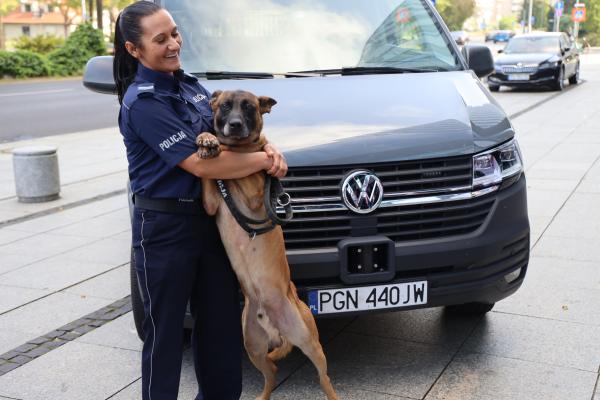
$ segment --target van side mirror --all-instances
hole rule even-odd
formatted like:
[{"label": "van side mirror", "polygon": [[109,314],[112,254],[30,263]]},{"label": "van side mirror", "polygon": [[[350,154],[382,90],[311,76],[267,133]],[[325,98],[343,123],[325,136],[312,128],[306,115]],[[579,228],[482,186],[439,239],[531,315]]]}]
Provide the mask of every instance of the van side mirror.
[{"label": "van side mirror", "polygon": [[461,51],[461,52],[467,63],[469,69],[473,70],[478,77],[484,77],[490,74],[494,71],[494,63],[491,51],[486,45],[465,45]]},{"label": "van side mirror", "polygon": [[93,91],[104,94],[117,94],[116,87],[113,75],[113,56],[98,56],[90,59],[86,65],[83,78],[83,85],[87,88]]},{"label": "van side mirror", "polygon": [[502,49],[500,49],[496,52],[499,54],[503,53],[505,51]]}]

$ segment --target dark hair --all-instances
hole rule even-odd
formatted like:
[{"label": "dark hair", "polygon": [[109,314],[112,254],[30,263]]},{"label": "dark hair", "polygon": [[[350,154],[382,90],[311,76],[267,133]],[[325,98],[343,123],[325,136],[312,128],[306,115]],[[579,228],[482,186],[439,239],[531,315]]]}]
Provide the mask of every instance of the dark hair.
[{"label": "dark hair", "polygon": [[142,28],[140,22],[143,17],[150,16],[162,9],[160,6],[150,1],[139,1],[130,5],[123,9],[117,18],[115,27],[114,46],[113,74],[116,85],[119,103],[122,104],[124,94],[129,86],[132,82],[137,70],[138,60],[131,55],[127,50],[125,46],[126,40],[132,43],[137,47],[141,47]]}]

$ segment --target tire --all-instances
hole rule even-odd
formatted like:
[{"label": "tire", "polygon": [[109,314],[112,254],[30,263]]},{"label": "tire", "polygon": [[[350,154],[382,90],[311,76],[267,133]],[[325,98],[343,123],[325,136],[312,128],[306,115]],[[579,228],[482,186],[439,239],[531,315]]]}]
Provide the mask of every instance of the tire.
[{"label": "tire", "polygon": [[144,335],[143,326],[144,316],[144,312],[143,301],[141,295],[139,283],[137,277],[135,263],[135,258],[133,246],[131,250],[130,269],[130,277],[131,299],[133,316],[136,329],[139,338],[143,341]]},{"label": "tire", "polygon": [[489,90],[492,92],[498,92],[500,88],[500,86],[496,85],[488,85]]},{"label": "tire", "polygon": [[561,66],[560,72],[559,70],[559,75],[555,81],[554,84],[554,89],[557,91],[562,91],[564,88],[564,70]]},{"label": "tire", "polygon": [[495,303],[480,303],[475,302],[469,303],[456,305],[446,306],[446,311],[450,313],[455,315],[466,316],[480,316],[485,314],[493,309]]},{"label": "tire", "polygon": [[577,64],[576,71],[574,75],[569,78],[569,84],[574,85],[578,83],[579,82],[579,78],[580,68],[579,64]]}]

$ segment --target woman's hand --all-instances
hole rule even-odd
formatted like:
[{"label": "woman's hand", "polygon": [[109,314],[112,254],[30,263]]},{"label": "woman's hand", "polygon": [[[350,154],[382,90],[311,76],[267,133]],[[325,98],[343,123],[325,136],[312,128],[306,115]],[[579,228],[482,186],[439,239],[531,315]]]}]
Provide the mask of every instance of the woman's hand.
[{"label": "woman's hand", "polygon": [[272,144],[268,143],[262,148],[273,162],[271,168],[267,170],[268,174],[278,178],[282,178],[286,175],[288,168],[285,158],[282,153],[278,150],[277,150]]}]

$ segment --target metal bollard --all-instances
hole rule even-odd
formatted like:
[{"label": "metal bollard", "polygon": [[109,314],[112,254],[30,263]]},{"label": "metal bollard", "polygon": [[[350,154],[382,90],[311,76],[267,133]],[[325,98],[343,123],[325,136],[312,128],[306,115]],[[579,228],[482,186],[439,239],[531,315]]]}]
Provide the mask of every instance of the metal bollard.
[{"label": "metal bollard", "polygon": [[53,146],[32,146],[28,147],[18,148],[13,150],[13,164],[17,198],[19,202],[28,203],[36,203],[54,200],[59,197],[60,185],[59,171],[57,153],[57,148]]}]

